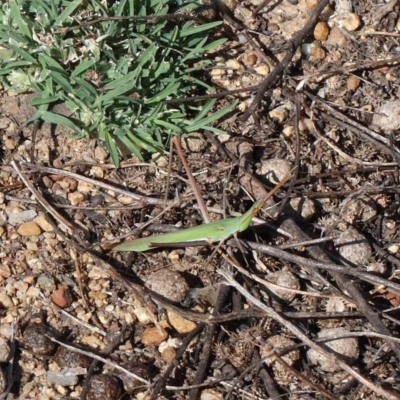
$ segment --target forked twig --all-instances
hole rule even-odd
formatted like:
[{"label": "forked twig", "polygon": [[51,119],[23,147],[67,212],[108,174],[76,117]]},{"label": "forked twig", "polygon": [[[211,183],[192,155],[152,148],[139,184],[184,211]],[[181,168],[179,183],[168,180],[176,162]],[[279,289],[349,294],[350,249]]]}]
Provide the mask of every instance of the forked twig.
[{"label": "forked twig", "polygon": [[80,238],[83,232],[73,225],[60,214],[42,195],[34,186],[29,180],[19,167],[18,163],[14,159],[10,163],[11,167],[12,166],[26,186],[36,198],[39,203],[45,208],[47,212],[53,216],[59,223],[63,225],[68,229],[70,233]]},{"label": "forked twig", "polygon": [[127,190],[121,189],[115,185],[108,184],[94,179],[89,178],[85,176],[61,169],[49,167],[23,162],[21,164],[34,170],[50,173],[48,174],[57,174],[65,176],[97,186],[101,187],[106,190],[110,190],[123,195],[131,198],[135,200],[143,202],[144,204],[161,205],[161,206],[165,203],[160,199],[152,198],[148,197],[131,192]]}]

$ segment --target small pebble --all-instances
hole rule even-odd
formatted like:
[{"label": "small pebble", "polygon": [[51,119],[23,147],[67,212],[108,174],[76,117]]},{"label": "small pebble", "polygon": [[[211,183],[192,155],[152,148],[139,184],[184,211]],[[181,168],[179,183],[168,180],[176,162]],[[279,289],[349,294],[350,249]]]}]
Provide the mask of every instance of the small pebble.
[{"label": "small pebble", "polygon": [[118,202],[122,204],[127,205],[133,204],[133,203],[137,201],[135,200],[131,197],[127,196],[122,196],[118,197]]},{"label": "small pebble", "polygon": [[100,162],[104,162],[107,157],[108,157],[108,153],[103,147],[99,146],[97,146],[94,153],[96,159],[100,161]]},{"label": "small pebble", "polygon": [[51,175],[51,179],[55,182],[59,182],[63,180],[64,178],[64,176],[60,174],[56,175]]},{"label": "small pebble", "polygon": [[267,160],[262,161],[261,170],[261,175],[264,175],[266,179],[272,183],[276,184],[286,176],[290,172],[292,164],[289,161],[281,159],[273,159]]},{"label": "small pebble", "polygon": [[121,386],[117,378],[111,375],[105,374],[100,375],[96,375],[91,378],[89,382],[87,396],[86,395],[87,400],[120,400],[122,395],[122,391]]},{"label": "small pebble", "polygon": [[41,234],[41,230],[40,228],[35,222],[31,221],[32,222],[27,222],[20,225],[17,231],[21,236],[38,236]]},{"label": "small pebble", "polygon": [[322,41],[323,41],[327,40],[330,31],[329,28],[328,24],[326,22],[320,21],[322,22],[318,22],[314,30],[314,35],[315,39]]},{"label": "small pebble", "polygon": [[290,200],[290,204],[293,210],[304,219],[311,219],[314,215],[316,211],[314,202],[311,199],[307,198],[303,198],[297,197]]},{"label": "small pebble", "polygon": [[[265,280],[281,287],[296,290],[300,290],[300,282],[298,278],[293,274],[290,271],[282,270],[267,275]],[[280,299],[287,302],[290,302],[296,297],[297,293],[289,291],[284,290],[271,285],[265,284],[269,290],[273,293]]]},{"label": "small pebble", "polygon": [[26,249],[32,251],[38,251],[38,247],[36,243],[32,242],[27,242],[26,245]]},{"label": "small pebble", "polygon": [[4,142],[5,148],[9,150],[14,150],[16,147],[16,142],[10,139],[5,139]]},{"label": "small pebble", "polygon": [[99,194],[96,194],[91,197],[91,205],[94,206],[99,206],[103,204],[104,204],[105,200],[103,195]]},{"label": "small pebble", "polygon": [[168,363],[170,363],[175,359],[176,355],[176,350],[172,347],[168,347],[163,350],[161,355],[164,361],[165,361]]},{"label": "small pebble", "polygon": [[207,144],[207,143],[204,137],[201,133],[197,132],[192,132],[194,133],[190,133],[187,137],[182,138],[182,147],[186,150],[196,153],[200,152],[206,148]]},{"label": "small pebble", "polygon": [[221,68],[214,68],[216,69],[211,70],[211,76],[215,78],[217,78],[221,77],[226,74],[226,70]]},{"label": "small pebble", "polygon": [[13,226],[19,225],[28,221],[30,221],[37,216],[37,215],[36,211],[32,210],[25,210],[27,211],[23,211],[12,213],[10,214],[8,218],[8,223]]},{"label": "small pebble", "polygon": [[358,29],[361,25],[361,21],[358,15],[354,13],[351,13],[347,15],[344,20],[341,21],[343,27],[350,31],[354,31]]},{"label": "small pebble", "polygon": [[62,181],[60,181],[60,186],[65,189],[68,189],[72,192],[76,190],[78,186],[78,181],[72,178],[68,177],[64,177]]},{"label": "small pebble", "polygon": [[63,164],[61,160],[59,159],[55,159],[53,162],[53,166],[56,168],[61,168]]},{"label": "small pebble", "polygon": [[364,235],[360,233],[355,229],[349,228],[341,234],[339,238],[336,240],[335,245],[340,253],[341,257],[357,266],[366,265],[368,261],[372,254],[371,248],[367,240]]},{"label": "small pebble", "polygon": [[59,285],[58,289],[54,292],[51,298],[54,303],[58,306],[62,308],[66,308],[70,306],[72,304],[73,300],[70,292],[68,286],[64,285]]},{"label": "small pebble", "polygon": [[11,122],[9,118],[5,118],[3,117],[1,118],[0,119],[0,129],[4,130],[8,128],[9,127]]},{"label": "small pebble", "polygon": [[260,65],[254,68],[255,72],[263,76],[267,76],[270,72],[270,69],[268,65],[264,64],[260,64]]},{"label": "small pebble", "polygon": [[249,54],[244,57],[244,62],[247,66],[251,67],[255,65],[257,61],[257,56],[254,54]]},{"label": "small pebble", "polygon": [[153,320],[147,309],[144,307],[139,307],[134,310],[134,313],[138,320],[142,325],[147,325],[152,323],[153,321]]},{"label": "small pebble", "polygon": [[326,54],[325,50],[321,47],[321,45],[318,41],[314,41],[311,45],[309,51],[310,61],[320,61],[324,59],[325,58]]},{"label": "small pebble", "polygon": [[221,393],[215,390],[211,389],[206,389],[202,391],[200,396],[200,400],[222,400],[224,399],[224,395]]},{"label": "small pebble", "polygon": [[53,180],[48,177],[49,176],[44,176],[42,179],[43,184],[48,188],[51,189],[53,185]]},{"label": "small pebble", "polygon": [[274,109],[269,112],[269,117],[277,122],[281,124],[286,120],[288,116],[288,112],[286,107],[282,106]]},{"label": "small pebble", "polygon": [[78,186],[77,188],[78,192],[83,193],[89,193],[95,190],[95,186],[93,184],[82,181],[79,181]]},{"label": "small pebble", "polygon": [[235,59],[231,59],[226,61],[226,67],[230,69],[237,70],[242,70],[244,69],[243,65],[237,60]]},{"label": "small pebble", "polygon": [[52,385],[59,385],[63,387],[73,386],[78,383],[79,375],[82,375],[84,371],[74,368],[72,369],[65,369],[61,371],[53,371],[49,370],[46,374],[47,382]]},{"label": "small pebble", "polygon": [[[11,276],[12,272],[9,265],[6,263],[2,264],[0,264],[0,277],[5,278],[7,278]],[[0,232],[1,231],[3,228],[0,228]]]},{"label": "small pebble", "polygon": [[[359,346],[357,338],[343,338],[324,342],[324,345],[328,347],[345,358],[346,363],[350,365],[354,364],[357,360],[359,355]],[[339,370],[340,366],[330,358],[310,348],[307,353],[308,358],[312,364],[317,365],[325,372],[334,372]],[[345,335],[349,335],[351,332],[344,328],[328,328],[330,329],[321,330],[318,335],[318,339],[333,339]]]},{"label": "small pebble", "polygon": [[6,293],[1,291],[0,294],[0,308],[6,309],[12,307],[14,305],[11,299]]},{"label": "small pebble", "polygon": [[357,90],[360,85],[361,82],[360,79],[354,76],[352,76],[347,79],[347,88],[348,90],[353,92]]},{"label": "small pebble", "polygon": [[146,328],[143,333],[142,336],[142,342],[145,346],[149,346],[153,345],[157,346],[168,338],[168,332],[163,328],[151,327],[153,328]]},{"label": "small pebble", "polygon": [[338,48],[342,48],[346,47],[347,43],[347,39],[340,28],[338,27],[333,27],[331,31],[328,38],[328,42],[329,44]]},{"label": "small pebble", "polygon": [[93,359],[83,354],[70,350],[63,346],[59,346],[54,356],[53,361],[61,368],[74,368],[78,367],[83,368],[89,368],[90,365]]},{"label": "small pebble", "polygon": [[150,275],[147,279],[145,285],[148,288],[172,301],[178,303],[184,300],[189,289],[189,287],[185,280],[178,272],[172,271],[166,269],[162,269],[155,272]]},{"label": "small pebble", "polygon": [[[128,394],[132,395],[143,389],[144,383],[127,374],[122,371],[118,370],[113,370],[113,375],[119,378],[122,382],[125,390]],[[130,372],[146,380],[150,380],[150,370],[148,366],[142,363],[138,362],[130,362],[128,363],[121,363],[120,366],[124,368]]]},{"label": "small pebble", "polygon": [[25,329],[23,335],[23,346],[30,350],[34,353],[40,355],[48,356],[53,354],[57,347],[57,344],[51,340],[48,336],[54,337],[55,333],[51,328],[47,326],[42,323],[30,323]]},{"label": "small pebble", "polygon": [[191,331],[196,328],[196,323],[186,319],[183,317],[173,312],[168,310],[167,314],[170,323],[180,334],[192,332]]},{"label": "small pebble", "polygon": [[93,166],[90,170],[90,175],[94,177],[101,178],[101,179],[104,178],[104,169],[99,166]]},{"label": "small pebble", "polygon": [[376,111],[373,116],[372,123],[377,126],[384,130],[396,130],[400,129],[400,120],[398,117],[400,114],[400,100],[396,100],[392,101],[383,101],[380,106]]},{"label": "small pebble", "polygon": [[72,206],[76,206],[80,204],[80,203],[84,201],[85,197],[82,193],[78,192],[75,192],[68,194],[68,199],[70,202]]},{"label": "small pebble", "polygon": [[306,5],[309,9],[313,9],[319,4],[319,0],[306,0]]},{"label": "small pebble", "polygon": [[33,222],[35,222],[43,231],[48,232],[53,232],[54,230],[53,226],[47,221],[46,217],[42,214],[35,218]]},{"label": "small pebble", "polygon": [[12,205],[12,202],[10,205],[6,206],[5,211],[7,215],[15,214],[20,213],[23,211],[22,209],[16,206]]},{"label": "small pebble", "polygon": [[5,323],[0,325],[0,335],[5,338],[10,339],[12,334],[12,329],[11,324]]},{"label": "small pebble", "polygon": [[37,280],[37,284],[42,290],[51,291],[55,290],[56,288],[55,280],[52,276],[45,274],[43,274],[39,276]]}]

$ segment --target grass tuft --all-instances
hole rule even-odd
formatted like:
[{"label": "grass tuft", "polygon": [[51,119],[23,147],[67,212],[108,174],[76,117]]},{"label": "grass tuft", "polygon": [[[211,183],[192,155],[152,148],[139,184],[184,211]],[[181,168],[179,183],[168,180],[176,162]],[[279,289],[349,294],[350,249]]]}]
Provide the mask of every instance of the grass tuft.
[{"label": "grass tuft", "polygon": [[[190,96],[201,87],[207,90],[213,90],[207,83],[194,78],[193,74],[211,65],[205,54],[224,43],[225,39],[211,41],[208,36],[221,22],[200,23],[196,21],[163,18],[176,11],[176,7],[166,0],[124,0],[107,2],[95,0],[10,0],[0,6],[0,81],[6,89],[19,93],[34,91],[39,95],[32,104],[38,107],[38,112],[27,122],[31,123],[38,119],[67,126],[73,131],[76,138],[91,135],[105,142],[114,162],[118,167],[120,156],[128,152],[142,159],[143,151],[154,152],[165,152],[165,146],[171,136],[203,129],[233,109],[235,104],[223,108],[212,115],[208,114],[216,101],[212,100],[203,105],[163,105],[162,100]],[[51,105],[63,101],[73,114],[68,118],[51,112]],[[74,29],[70,28],[98,18],[102,21]],[[186,2],[179,7],[183,8],[200,6],[199,2]],[[132,19],[127,16],[140,16],[144,19]],[[115,20],[115,17],[127,17],[123,20]],[[114,16],[114,20],[104,20]]]}]

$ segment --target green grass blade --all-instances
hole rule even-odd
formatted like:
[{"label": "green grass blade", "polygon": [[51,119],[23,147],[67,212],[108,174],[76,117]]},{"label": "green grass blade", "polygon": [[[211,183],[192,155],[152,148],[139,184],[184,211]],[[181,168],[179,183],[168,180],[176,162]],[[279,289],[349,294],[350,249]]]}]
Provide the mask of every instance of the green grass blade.
[{"label": "green grass blade", "polygon": [[164,120],[156,119],[154,119],[153,122],[158,125],[161,126],[162,126],[174,132],[178,133],[182,131],[182,130],[180,127],[173,124]]},{"label": "green grass blade", "polygon": [[181,37],[186,37],[192,35],[193,35],[207,31],[212,29],[222,24],[222,21],[215,21],[217,22],[213,22],[188,28],[189,29],[182,30],[179,35]]},{"label": "green grass blade", "polygon": [[109,149],[111,157],[115,166],[118,168],[119,166],[119,162],[118,151],[116,147],[115,143],[108,131],[105,131],[104,134],[108,150]]},{"label": "green grass blade", "polygon": [[234,101],[232,104],[225,107],[219,110],[213,114],[196,122],[196,123],[192,124],[189,126],[184,128],[184,131],[187,133],[195,131],[202,128],[207,128],[207,126],[211,123],[216,121],[234,109],[238,101]]},{"label": "green grass blade", "polygon": [[60,96],[51,96],[53,97],[48,97],[36,98],[32,99],[31,104],[33,106],[39,106],[45,104],[50,104],[52,103],[60,100]]},{"label": "green grass blade", "polygon": [[30,54],[26,51],[20,47],[9,44],[6,46],[11,49],[20,56],[27,61],[33,64],[35,64],[37,63],[37,59],[36,59]]},{"label": "green grass blade", "polygon": [[118,140],[120,140],[132,153],[133,154],[137,156],[140,161],[143,161],[143,157],[140,152],[140,150],[127,136],[123,135],[118,135]]},{"label": "green grass blade", "polygon": [[19,28],[22,34],[27,37],[31,39],[32,39],[32,36],[31,31],[28,25],[21,14],[19,9],[19,5],[17,4],[16,0],[9,0],[10,10],[14,20]]},{"label": "green grass blade", "polygon": [[75,0],[70,2],[70,3],[59,16],[54,23],[54,26],[59,26],[63,24],[71,15],[82,3],[82,0]]},{"label": "green grass blade", "polygon": [[209,113],[216,102],[216,99],[210,99],[202,109],[198,115],[194,118],[193,122],[195,123],[199,121]]},{"label": "green grass blade", "polygon": [[156,95],[149,99],[145,100],[144,104],[149,104],[157,102],[159,102],[177,91],[181,84],[180,82],[174,82],[170,84],[165,88],[165,89]]},{"label": "green grass blade", "polygon": [[84,72],[95,64],[95,62],[92,58],[92,60],[86,60],[79,63],[79,64],[74,70],[71,75],[71,77],[75,77],[78,76]]},{"label": "green grass blade", "polygon": [[40,118],[47,122],[55,124],[59,124],[65,126],[69,128],[75,132],[80,135],[84,135],[81,129],[69,119],[61,115],[53,113],[47,111],[43,111],[40,116]]}]

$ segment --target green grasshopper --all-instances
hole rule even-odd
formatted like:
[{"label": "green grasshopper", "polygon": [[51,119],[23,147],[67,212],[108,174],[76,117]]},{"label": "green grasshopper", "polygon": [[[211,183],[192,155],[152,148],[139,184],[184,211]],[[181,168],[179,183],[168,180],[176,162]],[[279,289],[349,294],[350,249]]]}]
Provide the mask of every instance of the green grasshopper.
[{"label": "green grasshopper", "polygon": [[124,242],[114,247],[113,250],[122,251],[144,252],[159,247],[182,243],[199,242],[203,241],[212,244],[218,242],[223,242],[232,236],[247,229],[250,225],[253,218],[262,207],[266,201],[284,185],[291,175],[292,171],[283,178],[264,198],[258,201],[244,214],[238,217],[221,220],[185,229],[178,231]]}]

